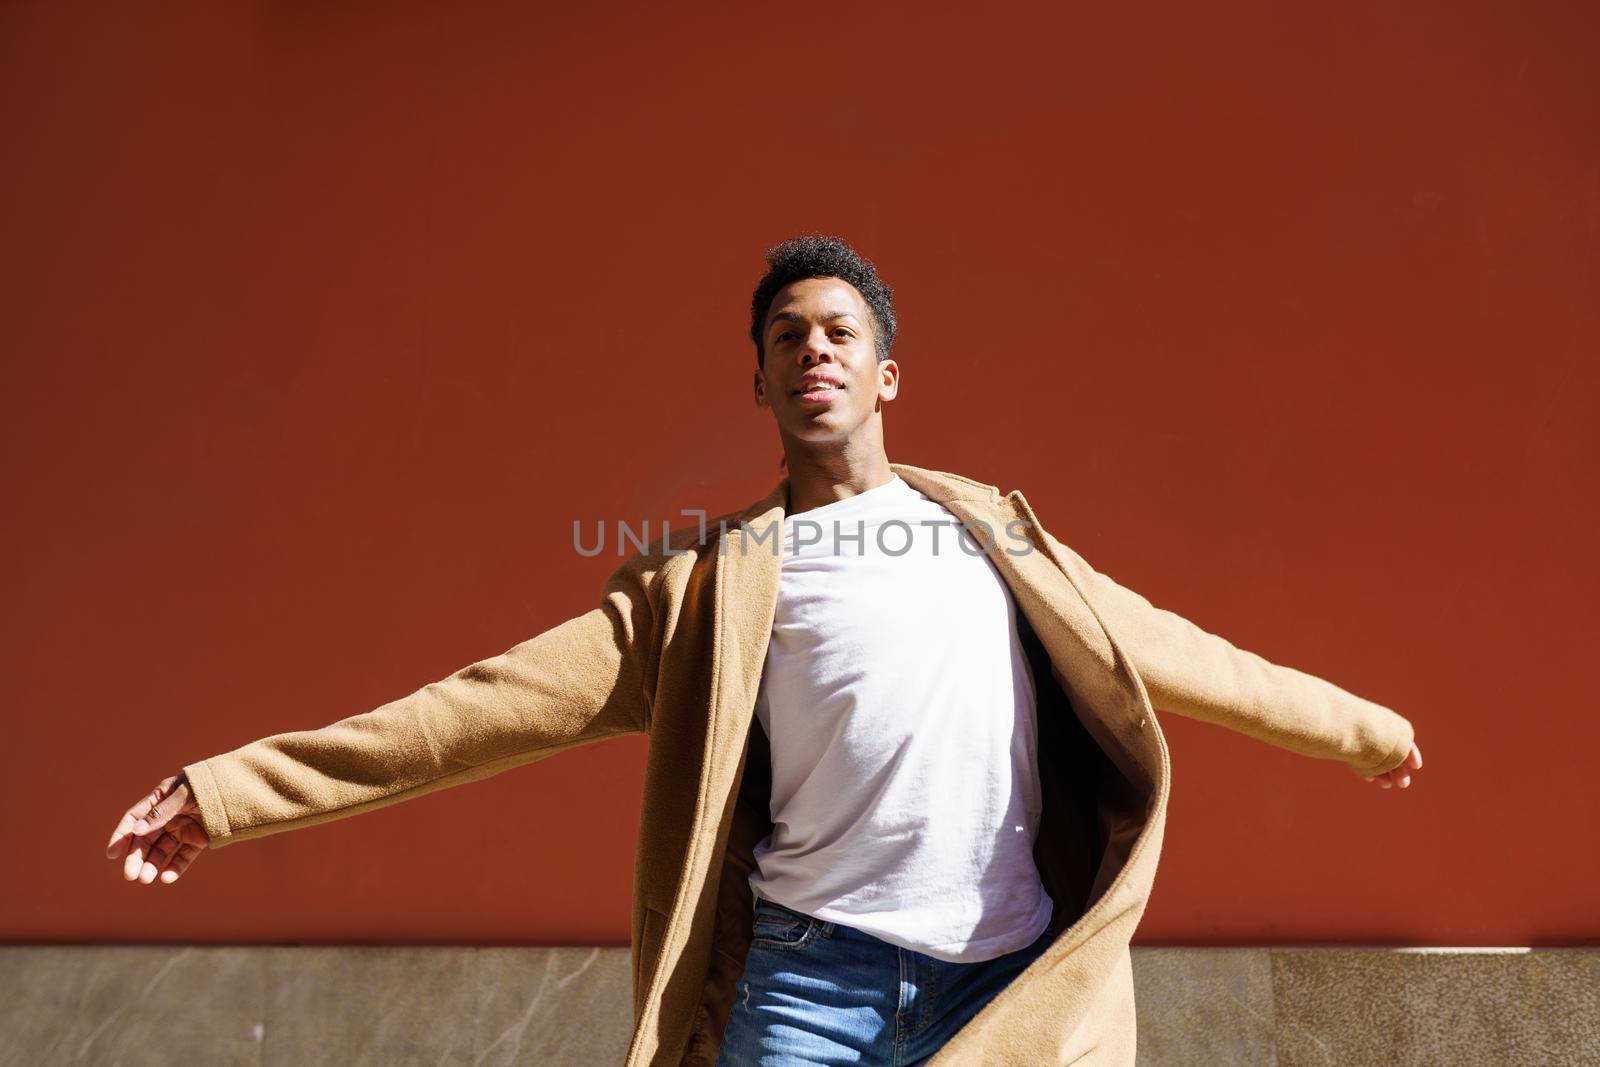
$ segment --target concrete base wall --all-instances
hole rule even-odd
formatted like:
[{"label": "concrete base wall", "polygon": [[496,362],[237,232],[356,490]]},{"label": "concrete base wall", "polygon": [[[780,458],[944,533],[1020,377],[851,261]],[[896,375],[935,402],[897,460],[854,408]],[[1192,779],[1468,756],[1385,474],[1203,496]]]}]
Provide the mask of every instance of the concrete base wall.
[{"label": "concrete base wall", "polygon": [[[89,1064],[155,1065],[470,1064],[604,1065],[621,1063],[629,1037],[629,960],[626,948],[169,948],[0,946],[0,1065]],[[1135,949],[1132,953],[1139,1012],[1139,1063],[1149,1065],[1394,1064],[1495,1065],[1600,1063],[1600,950]]]}]

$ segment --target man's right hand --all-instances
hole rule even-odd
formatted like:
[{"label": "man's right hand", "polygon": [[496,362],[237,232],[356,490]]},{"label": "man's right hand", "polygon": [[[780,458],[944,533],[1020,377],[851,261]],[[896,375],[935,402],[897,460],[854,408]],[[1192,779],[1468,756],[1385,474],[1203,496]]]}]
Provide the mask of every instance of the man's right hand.
[{"label": "man's right hand", "polygon": [[107,850],[108,859],[124,859],[123,872],[125,880],[150,884],[158,878],[165,884],[175,882],[209,843],[186,777],[181,773],[162,780],[156,788],[128,809],[112,834]]}]

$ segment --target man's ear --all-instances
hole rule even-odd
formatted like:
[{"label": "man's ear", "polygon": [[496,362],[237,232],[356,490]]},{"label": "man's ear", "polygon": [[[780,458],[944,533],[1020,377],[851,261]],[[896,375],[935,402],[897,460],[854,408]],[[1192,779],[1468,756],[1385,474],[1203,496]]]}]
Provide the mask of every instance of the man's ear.
[{"label": "man's ear", "polygon": [[755,402],[758,407],[765,407],[770,406],[768,403],[764,383],[764,375],[762,370],[758,369],[754,372],[753,385]]},{"label": "man's ear", "polygon": [[877,370],[878,374],[877,389],[878,398],[883,401],[893,400],[897,396],[899,381],[899,371],[897,363],[892,358],[879,361]]}]

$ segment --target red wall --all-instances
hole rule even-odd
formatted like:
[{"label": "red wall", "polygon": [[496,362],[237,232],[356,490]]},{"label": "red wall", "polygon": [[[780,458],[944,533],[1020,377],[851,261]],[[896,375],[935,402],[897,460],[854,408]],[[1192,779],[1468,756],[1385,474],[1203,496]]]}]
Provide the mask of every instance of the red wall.
[{"label": "red wall", "polygon": [[102,848],[122,809],[186,761],[369,709],[591,607],[616,558],[575,555],[570,523],[737,508],[770,488],[780,448],[769,415],[751,406],[747,306],[766,246],[803,229],[841,233],[877,262],[897,293],[903,390],[887,416],[890,457],[1025,490],[1053,531],[1117,579],[1245,647],[1333,680],[1412,717],[1427,764],[1412,790],[1384,792],[1344,770],[1165,714],[1175,776],[1163,867],[1137,943],[1573,944],[1596,939],[1595,638],[1597,252],[1600,248],[1600,27],[1590,3],[1438,3],[1073,6],[927,12],[805,7],[686,12],[591,5],[169,6],[13,4],[0,9],[0,349],[4,349],[3,568],[7,840],[0,939],[28,942],[624,943],[645,741],[613,741],[386,810],[205,855],[176,886],[126,884]]}]

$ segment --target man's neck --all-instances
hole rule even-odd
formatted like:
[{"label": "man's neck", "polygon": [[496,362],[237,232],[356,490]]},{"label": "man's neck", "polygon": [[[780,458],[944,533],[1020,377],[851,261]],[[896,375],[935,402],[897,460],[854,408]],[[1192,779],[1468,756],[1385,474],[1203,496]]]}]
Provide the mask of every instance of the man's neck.
[{"label": "man's neck", "polygon": [[888,483],[894,475],[886,455],[879,447],[855,452],[848,450],[818,456],[786,454],[789,479],[788,514],[795,514],[841,500]]}]

